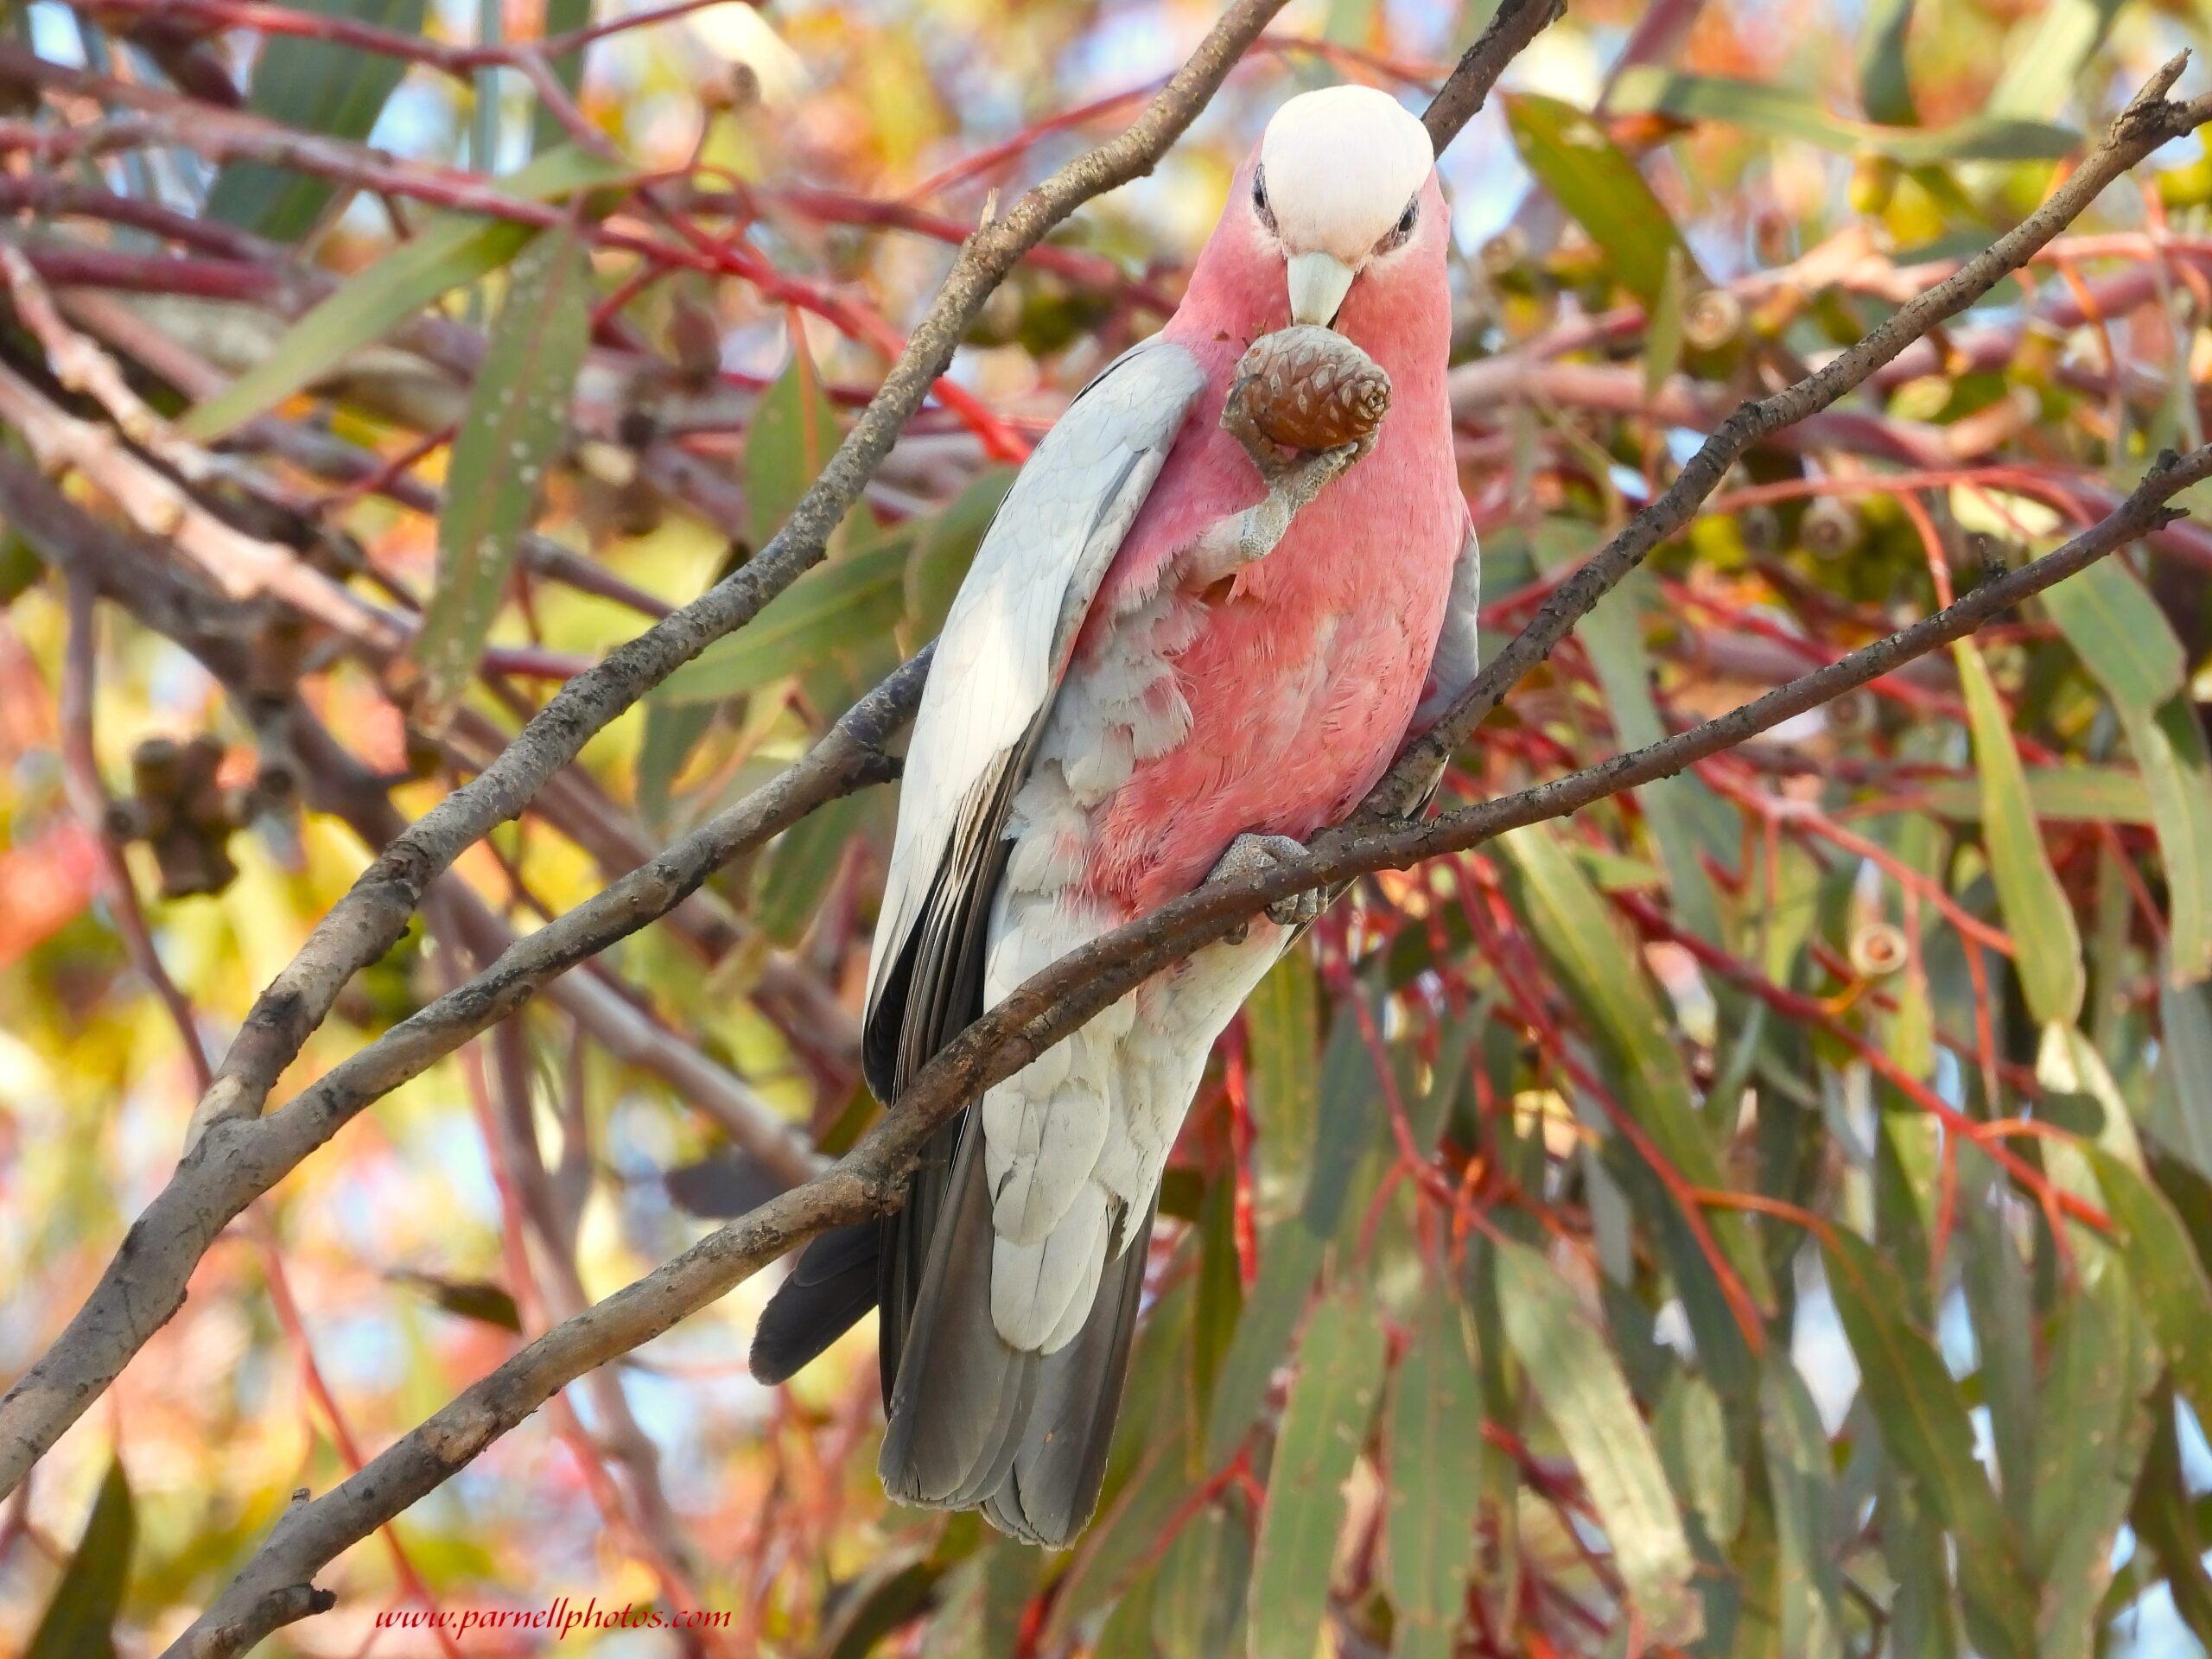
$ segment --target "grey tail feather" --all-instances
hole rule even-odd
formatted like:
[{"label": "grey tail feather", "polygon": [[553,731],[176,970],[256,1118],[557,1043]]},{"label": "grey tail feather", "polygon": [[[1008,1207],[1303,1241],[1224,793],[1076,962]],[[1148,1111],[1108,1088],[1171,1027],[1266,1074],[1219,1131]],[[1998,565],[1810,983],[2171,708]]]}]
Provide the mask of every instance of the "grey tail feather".
[{"label": "grey tail feather", "polygon": [[1002,1531],[1055,1549],[1070,1545],[1090,1521],[1098,1502],[1125,1383],[1141,1300],[1155,1200],[1126,1249],[1105,1266],[1090,1314],[1075,1340],[1052,1355],[1033,1362],[1039,1373],[1020,1443],[1005,1484],[984,1505],[985,1515]]},{"label": "grey tail feather", "polygon": [[770,1386],[782,1382],[813,1360],[877,1304],[881,1224],[870,1220],[832,1230],[811,1241],[800,1254],[792,1271],[764,1310],[750,1349],[749,1367],[755,1380]]},{"label": "grey tail feather", "polygon": [[843,1332],[879,1305],[882,1310],[879,1347],[883,1397],[889,1403],[906,1328],[918,1293],[928,1245],[942,1203],[965,1113],[938,1130],[925,1143],[901,1209],[888,1217],[840,1227],[815,1239],[799,1254],[792,1271],[771,1299],[755,1331],[748,1363],[755,1380],[770,1386],[782,1382],[822,1354]]},{"label": "grey tail feather", "polygon": [[[888,1494],[906,1503],[980,1510],[1006,1533],[1055,1548],[1072,1542],[1096,1509],[1124,1384],[1142,1287],[1152,1207],[1126,1249],[1105,1264],[1089,1316],[1075,1339],[1050,1357],[1012,1350],[998,1335],[991,1316],[992,1211],[972,1109],[939,1128],[925,1145],[899,1211],[879,1224],[842,1230],[814,1243],[771,1303],[754,1342],[755,1376],[775,1382],[813,1358],[873,1305],[880,1306],[880,1363],[888,1427],[879,1467]],[[893,1101],[914,1072],[982,1010],[982,971],[990,906],[1010,848],[1001,834],[1013,791],[1027,768],[1015,756],[963,806],[960,832],[871,1014],[864,1041],[864,1071],[879,1098]]]},{"label": "grey tail feather", "polygon": [[1106,1264],[1090,1316],[1076,1339],[1049,1357],[1017,1351],[1000,1338],[990,1315],[990,1208],[978,1137],[963,1137],[918,1295],[906,1321],[880,1469],[887,1492],[907,1503],[981,1510],[1000,1529],[1033,1543],[1060,1548],[1073,1541],[1096,1509],[1119,1406],[1142,1286],[1151,1212],[1127,1249]]},{"label": "grey tail feather", "polygon": [[907,1334],[921,1290],[931,1241],[944,1211],[968,1114],[963,1111],[932,1134],[923,1146],[900,1208],[880,1222],[880,1254],[878,1263],[877,1294],[880,1307],[879,1351],[882,1400],[889,1407]]}]

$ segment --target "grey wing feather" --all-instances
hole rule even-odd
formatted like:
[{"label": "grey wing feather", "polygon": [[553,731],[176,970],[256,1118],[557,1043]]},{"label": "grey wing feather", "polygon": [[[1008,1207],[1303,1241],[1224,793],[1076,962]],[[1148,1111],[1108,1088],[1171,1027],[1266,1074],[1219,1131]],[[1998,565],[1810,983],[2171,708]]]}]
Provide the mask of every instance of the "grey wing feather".
[{"label": "grey wing feather", "polygon": [[1414,714],[1414,728],[1418,732],[1433,722],[1474,679],[1479,668],[1478,615],[1480,580],[1480,559],[1478,538],[1470,523],[1454,568],[1443,622],[1424,688],[1424,696]]},{"label": "grey wing feather", "polygon": [[1082,1530],[1098,1502],[1141,1302],[1153,1212],[1149,1208],[1129,1247],[1108,1262],[1089,1318],[1074,1340],[1050,1356],[1014,1351],[998,1336],[990,1313],[991,1224],[980,1135],[969,1135],[955,1162],[943,1224],[907,1327],[906,1346],[887,1405],[887,1427],[879,1466],[887,1492],[909,1503],[953,1508],[980,1507],[1000,1529],[1034,1544],[1063,1548]]},{"label": "grey wing feather", "polygon": [[[871,1084],[886,1100],[981,1010],[985,930],[1007,855],[1006,814],[1097,588],[1166,460],[1204,378],[1182,348],[1157,343],[1122,358],[1070,409],[1009,493],[948,621],[911,749],[898,837],[872,972],[866,1052]],[[994,1327],[990,1279],[993,1234],[980,1137],[963,1123],[941,1131],[902,1211],[885,1222],[882,1331],[887,1427],[880,1467],[887,1491],[910,1503],[984,1509],[1005,1529],[1038,1543],[1070,1541],[1095,1506],[1137,1308],[1145,1251],[1135,1247],[1108,1264],[1084,1332],[1049,1357],[1014,1350]]]},{"label": "grey wing feather", "polygon": [[1038,1372],[1021,1440],[1006,1480],[985,1507],[985,1512],[1003,1531],[1049,1548],[1065,1548],[1087,1523],[1098,1502],[1128,1365],[1145,1277],[1148,1240],[1157,1205],[1156,1197],[1128,1248],[1107,1264],[1089,1319],[1074,1341],[1052,1356],[1026,1357]]},{"label": "grey wing feather", "polygon": [[[897,834],[871,968],[862,1061],[871,1088],[885,1101],[982,1010],[985,931],[1006,857],[1005,817],[1085,616],[1205,382],[1197,361],[1173,342],[1152,340],[1124,354],[1091,382],[1045,439],[1002,502],[946,621],[910,747]],[[1001,1505],[1022,1536],[1072,1535],[1094,1503],[1135,1314],[1144,1251],[1135,1247],[1108,1266],[1089,1326],[1049,1361],[1008,1350],[991,1325],[989,1203],[982,1198],[979,1135],[969,1145],[963,1115],[926,1144],[900,1210],[859,1237],[836,1232],[812,1244],[764,1318],[754,1357],[762,1375],[785,1376],[826,1347],[867,1306],[853,1294],[856,1266],[871,1263],[881,1316],[881,1375],[891,1423],[882,1465],[887,1490],[912,1503]],[[1025,1500],[1001,1491],[1018,1470],[1035,1523],[1015,1524]],[[1063,1428],[1034,1444],[1025,1434],[1052,1422]]]},{"label": "grey wing feather", "polygon": [[[1421,701],[1415,711],[1413,731],[1422,732],[1441,716],[1474,680],[1479,669],[1478,612],[1480,592],[1480,561],[1478,540],[1471,522],[1454,566],[1443,624],[1433,657]],[[1428,809],[1442,785],[1442,766],[1428,782],[1412,816],[1419,816]]]},{"label": "grey wing feather", "polygon": [[893,851],[871,961],[863,1056],[872,1088],[889,1101],[909,1072],[970,1017],[952,981],[977,969],[982,912],[988,909],[1007,808],[1101,581],[1151,489],[1205,379],[1197,360],[1176,344],[1154,340],[1124,354],[1089,385],[1039,445],[1002,502],[949,613],[910,741]]}]

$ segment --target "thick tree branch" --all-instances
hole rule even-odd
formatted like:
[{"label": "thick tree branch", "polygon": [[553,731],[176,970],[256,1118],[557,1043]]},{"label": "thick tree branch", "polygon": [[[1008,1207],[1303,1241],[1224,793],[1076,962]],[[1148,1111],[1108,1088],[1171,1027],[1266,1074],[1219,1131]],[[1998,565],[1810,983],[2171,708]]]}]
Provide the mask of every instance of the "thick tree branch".
[{"label": "thick tree branch", "polygon": [[[925,651],[861,701],[798,763],[575,910],[519,940],[468,889],[449,885],[447,894],[472,952],[492,965],[342,1062],[279,1112],[219,1125],[193,1148],[143,1214],[65,1332],[0,1402],[0,1432],[63,1411],[74,1399],[95,1397],[181,1303],[190,1273],[224,1227],[364,1107],[508,1015],[549,983],[562,1007],[618,1055],[666,1077],[765,1166],[793,1183],[818,1173],[819,1161],[787,1127],[702,1055],[663,1039],[623,997],[573,969],[668,911],[729,859],[759,846],[825,801],[888,776],[896,769],[881,746],[911,713],[928,665]],[[0,515],[72,571],[96,576],[149,626],[186,645],[219,678],[234,684],[249,671],[256,639],[238,605],[205,594],[165,567],[158,547],[94,525],[22,462],[0,455]],[[312,721],[296,715],[292,738],[319,807],[346,819],[371,846],[388,842],[404,827],[385,796]]]},{"label": "thick tree branch", "polygon": [[[595,734],[708,644],[744,624],[823,555],[826,540],[950,360],[968,325],[996,283],[1061,219],[1085,201],[1147,172],[1205,105],[1239,57],[1280,9],[1283,0],[1236,0],[1189,60],[1121,136],[1077,157],[973,234],[880,391],[778,534],[743,568],[563,687],[500,757],[387,846],[253,1005],[194,1117],[194,1158],[237,1164],[242,1183],[264,1182],[284,1166],[274,1144],[210,1148],[204,1143],[217,1126],[251,1122],[271,1088],[353,975],[392,947],[434,880],[469,845],[515,815]],[[85,1322],[88,1307],[50,1352],[0,1401],[0,1493],[8,1491],[102,1389],[151,1331]],[[126,1238],[107,1278],[137,1271],[137,1247],[151,1211]],[[650,864],[635,879],[653,880]]]},{"label": "thick tree branch", "polygon": [[847,1220],[880,1212],[902,1183],[882,1155],[864,1160],[857,1151],[837,1167],[720,1229],[658,1268],[530,1344],[320,1500],[294,1507],[223,1595],[166,1650],[168,1659],[231,1659],[285,1624],[334,1605],[334,1599],[312,1588],[312,1575],[360,1537],[367,1516],[397,1515],[442,1484],[570,1382],[649,1341],[816,1234]]},{"label": "thick tree branch", "polygon": [[1265,877],[1211,885],[1062,959],[1017,990],[923,1069],[892,1111],[836,1166],[710,1235],[659,1268],[533,1342],[321,1499],[292,1509],[225,1594],[168,1650],[171,1659],[227,1659],[299,1614],[311,1596],[313,1576],[343,1550],[443,1483],[570,1381],[649,1341],[820,1231],[876,1215],[899,1201],[907,1166],[930,1134],[990,1082],[1009,1074],[1162,965],[1292,893],[1477,846],[1512,828],[1561,817],[1607,797],[1669,775],[1938,649],[2179,515],[2171,497],[2212,476],[2212,446],[2178,458],[2167,454],[2113,515],[2047,556],[1985,583],[1943,610],[1720,717],[1582,771],[1433,821],[1363,830],[1338,848],[1287,863]]}]

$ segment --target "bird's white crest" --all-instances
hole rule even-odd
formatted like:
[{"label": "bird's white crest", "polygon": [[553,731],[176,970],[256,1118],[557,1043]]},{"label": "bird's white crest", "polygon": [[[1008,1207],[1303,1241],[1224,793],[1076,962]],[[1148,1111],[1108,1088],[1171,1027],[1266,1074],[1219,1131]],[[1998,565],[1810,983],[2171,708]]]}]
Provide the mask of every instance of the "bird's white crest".
[{"label": "bird's white crest", "polygon": [[1271,118],[1262,142],[1261,156],[1268,200],[1283,246],[1291,255],[1323,253],[1356,269],[1392,230],[1433,167],[1433,144],[1422,123],[1387,94],[1368,86],[1341,86],[1299,95],[1285,103]]}]

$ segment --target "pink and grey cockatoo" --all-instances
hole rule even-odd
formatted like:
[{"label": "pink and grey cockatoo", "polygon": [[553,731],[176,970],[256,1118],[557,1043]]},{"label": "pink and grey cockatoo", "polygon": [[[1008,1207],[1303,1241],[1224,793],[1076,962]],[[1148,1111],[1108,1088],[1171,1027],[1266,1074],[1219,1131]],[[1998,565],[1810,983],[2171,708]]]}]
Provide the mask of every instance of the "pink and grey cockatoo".
[{"label": "pink and grey cockatoo", "polygon": [[[870,1086],[886,1101],[963,1026],[1055,958],[1195,887],[1216,870],[1262,868],[1347,814],[1383,773],[1424,703],[1445,700],[1473,673],[1477,545],[1456,476],[1447,397],[1447,223],[1425,127],[1383,92],[1346,86],[1292,99],[1244,164],[1173,318],[1092,380],[1039,446],[1007,495],[949,613],[913,730],[868,984],[864,1058]],[[896,1216],[823,1236],[809,1248],[766,1313],[753,1349],[755,1376],[780,1381],[877,1304],[888,1428],[880,1469],[890,1495],[908,1503],[981,1510],[1004,1531],[1051,1547],[1071,1542],[1095,1509],[1122,1391],[1162,1173],[1216,1038],[1313,909],[1309,895],[1157,976],[984,1096],[931,1141]],[[1223,429],[1234,366],[1254,340],[1294,323],[1333,327],[1388,372],[1391,402],[1369,442],[1287,458]]]}]

